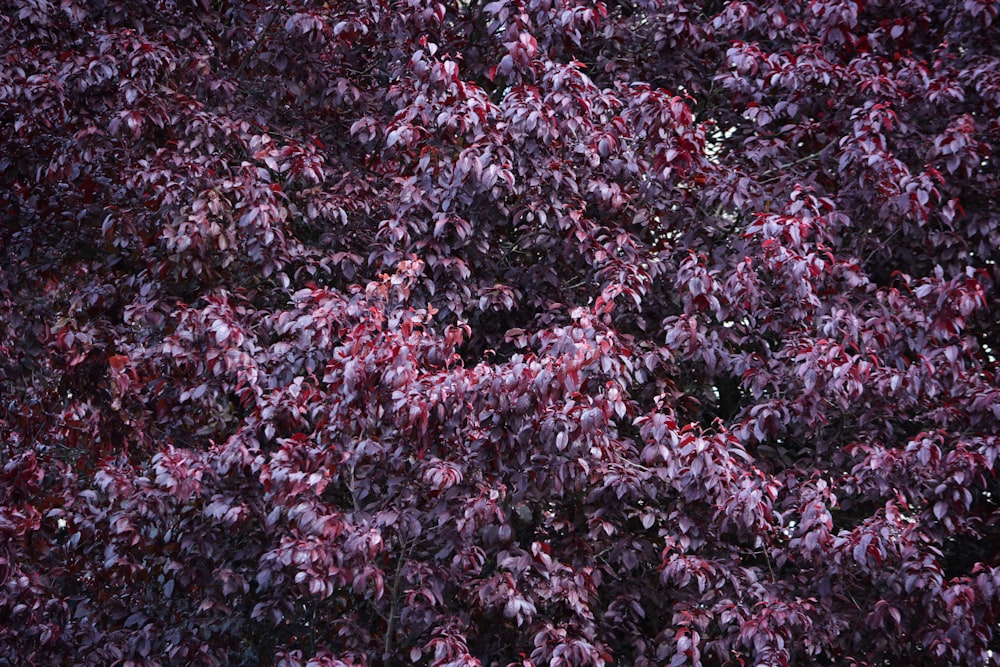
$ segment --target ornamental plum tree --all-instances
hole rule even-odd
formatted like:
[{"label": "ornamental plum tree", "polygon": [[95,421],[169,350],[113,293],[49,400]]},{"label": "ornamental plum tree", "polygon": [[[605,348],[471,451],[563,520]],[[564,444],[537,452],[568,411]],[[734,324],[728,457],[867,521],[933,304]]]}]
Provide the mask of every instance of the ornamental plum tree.
[{"label": "ornamental plum tree", "polygon": [[996,665],[1000,648],[1000,391],[996,356],[1000,348],[1000,3],[995,1],[513,0],[159,1],[5,0],[0,28],[0,665],[246,666],[323,667],[350,665]]}]

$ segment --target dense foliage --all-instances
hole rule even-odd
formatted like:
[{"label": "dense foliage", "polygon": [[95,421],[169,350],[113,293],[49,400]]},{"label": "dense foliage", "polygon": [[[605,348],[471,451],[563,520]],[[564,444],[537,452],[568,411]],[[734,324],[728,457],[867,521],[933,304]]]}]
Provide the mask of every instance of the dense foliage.
[{"label": "dense foliage", "polygon": [[3,0],[0,32],[0,665],[724,665],[971,665],[991,663],[1000,649],[1000,392],[996,356],[1000,348],[1000,3],[995,0],[733,0],[337,0],[333,2],[194,0]]}]

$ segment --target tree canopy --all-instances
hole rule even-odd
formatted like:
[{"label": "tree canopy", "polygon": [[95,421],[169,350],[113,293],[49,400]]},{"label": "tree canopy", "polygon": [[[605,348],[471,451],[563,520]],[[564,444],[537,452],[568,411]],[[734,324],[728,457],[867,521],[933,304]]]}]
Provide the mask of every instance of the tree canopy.
[{"label": "tree canopy", "polygon": [[0,27],[0,665],[240,666],[457,665],[505,666],[968,665],[996,663],[1000,649],[1000,392],[996,356],[1000,348],[1000,3],[995,0],[732,0],[272,0],[4,0]]}]

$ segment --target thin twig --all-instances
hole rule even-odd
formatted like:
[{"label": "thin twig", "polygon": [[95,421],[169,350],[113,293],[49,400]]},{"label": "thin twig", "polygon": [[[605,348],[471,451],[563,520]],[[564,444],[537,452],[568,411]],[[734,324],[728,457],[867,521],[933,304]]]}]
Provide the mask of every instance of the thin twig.
[{"label": "thin twig", "polygon": [[387,624],[384,646],[383,662],[389,660],[392,652],[394,635],[396,631],[395,627],[398,616],[398,609],[400,590],[402,568],[408,562],[408,558],[413,541],[407,541],[400,545],[402,547],[394,575],[391,594],[391,604]]},{"label": "thin twig", "polygon": [[359,513],[360,509],[358,499],[355,490],[355,465],[353,461],[348,468],[349,479],[348,486],[352,500],[355,513]]},{"label": "thin twig", "polygon": [[273,12],[268,22],[253,44],[250,50],[243,59],[233,76],[233,78],[238,80],[241,76],[250,59],[255,55],[261,46],[264,39],[270,30],[277,18],[280,10],[285,6],[287,0],[280,0]]},{"label": "thin twig", "polygon": [[[874,255],[884,249],[884,243],[883,246],[876,246],[872,251],[868,253],[862,261],[862,268],[867,265]],[[893,238],[901,229],[901,227],[898,227],[890,233],[885,239],[885,242],[887,242]]]},{"label": "thin twig", "polygon": [[[768,184],[777,181],[785,175],[783,172],[790,168],[807,161],[811,160],[820,156],[823,150],[821,150],[802,157],[785,165],[781,165],[779,169],[766,171],[762,176],[767,177],[757,182],[762,185]],[[779,172],[773,176],[768,176],[776,172]]]},{"label": "thin twig", "polygon": [[762,179],[758,181],[758,184],[765,185],[780,179],[785,171],[804,162],[820,157],[834,144],[833,140],[815,152],[814,152],[781,166],[777,169],[768,170],[761,175]]}]

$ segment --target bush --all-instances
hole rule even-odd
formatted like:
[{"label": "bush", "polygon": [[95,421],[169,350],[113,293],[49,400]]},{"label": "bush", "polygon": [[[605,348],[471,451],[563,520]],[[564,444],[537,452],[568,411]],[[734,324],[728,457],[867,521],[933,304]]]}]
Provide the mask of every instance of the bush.
[{"label": "bush", "polygon": [[742,665],[973,665],[996,661],[1000,593],[998,248],[1000,244],[1000,38],[997,2],[566,0],[159,2],[10,0],[0,16],[0,665],[22,665]]}]

